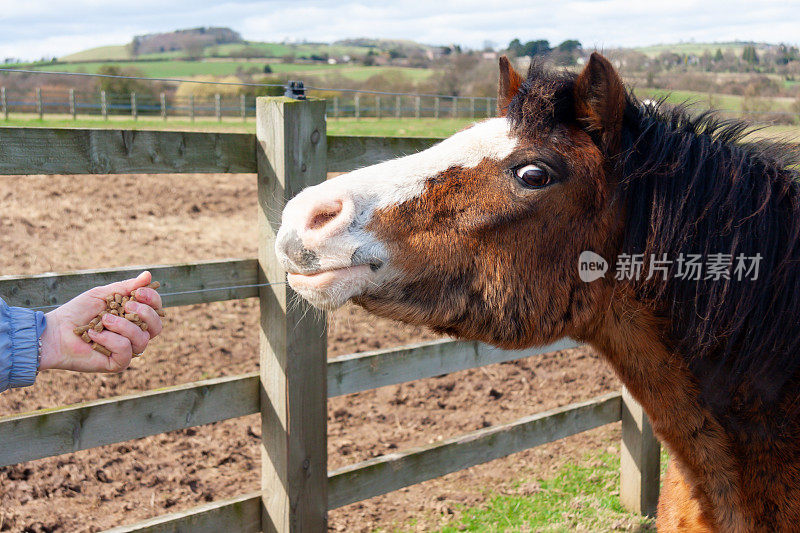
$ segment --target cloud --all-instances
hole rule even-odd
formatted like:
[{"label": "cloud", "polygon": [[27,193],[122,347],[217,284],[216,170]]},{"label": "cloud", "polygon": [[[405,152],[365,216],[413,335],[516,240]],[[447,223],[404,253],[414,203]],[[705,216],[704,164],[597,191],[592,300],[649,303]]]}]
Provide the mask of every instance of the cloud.
[{"label": "cloud", "polygon": [[684,40],[709,41],[747,40],[797,43],[800,20],[800,1],[763,0],[758,2],[739,0],[674,0],[668,4],[627,0],[504,1],[474,0],[432,2],[400,0],[387,4],[347,0],[340,1],[318,0],[290,3],[268,0],[232,0],[221,2],[178,0],[141,0],[133,8],[126,4],[95,0],[27,0],[23,2],[6,2],[0,16],[0,55],[28,58],[68,54],[88,47],[127,43],[133,35],[188,27],[214,25],[231,27],[250,40],[285,40],[332,41],[345,38],[364,37],[411,39],[430,44],[456,43],[479,48],[487,40],[504,45],[514,38],[525,40],[544,38],[556,43],[569,38],[577,38],[587,47],[635,46]]}]

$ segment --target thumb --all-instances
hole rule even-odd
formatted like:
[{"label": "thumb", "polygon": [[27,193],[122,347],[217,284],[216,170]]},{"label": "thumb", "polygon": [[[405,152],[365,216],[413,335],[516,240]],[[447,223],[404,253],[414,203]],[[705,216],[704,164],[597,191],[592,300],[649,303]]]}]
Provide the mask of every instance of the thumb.
[{"label": "thumb", "polygon": [[152,279],[152,274],[148,271],[144,271],[135,278],[113,283],[93,289],[94,294],[102,298],[110,294],[118,293],[126,295],[139,288],[144,287],[151,283]]}]

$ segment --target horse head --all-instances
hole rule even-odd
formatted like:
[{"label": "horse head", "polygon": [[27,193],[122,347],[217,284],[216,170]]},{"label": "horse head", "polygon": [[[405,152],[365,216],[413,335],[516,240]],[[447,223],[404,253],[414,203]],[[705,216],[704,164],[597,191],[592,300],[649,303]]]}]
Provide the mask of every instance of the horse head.
[{"label": "horse head", "polygon": [[623,112],[627,103],[622,83],[607,59],[595,53],[578,76],[548,73],[522,80],[504,56],[500,62],[499,117],[482,121],[421,152],[347,173],[301,192],[286,205],[275,248],[294,290],[318,308],[334,309],[351,300],[377,314],[429,327],[452,335],[516,348],[549,342],[564,336],[584,337],[607,302],[613,283],[604,277],[588,284],[579,278],[578,264],[581,253],[588,250],[608,258],[617,254],[621,233],[619,207],[614,201],[614,174],[609,162],[619,148]]}]

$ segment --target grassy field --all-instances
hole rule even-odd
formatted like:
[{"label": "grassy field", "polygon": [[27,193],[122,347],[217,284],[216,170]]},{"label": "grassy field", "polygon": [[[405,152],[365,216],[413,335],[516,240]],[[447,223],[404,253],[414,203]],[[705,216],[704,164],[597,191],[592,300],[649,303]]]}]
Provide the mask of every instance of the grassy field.
[{"label": "grassy field", "polygon": [[325,63],[284,63],[266,60],[202,60],[198,61],[165,60],[159,61],[103,62],[82,62],[36,65],[25,67],[41,71],[97,73],[102,66],[113,66],[121,68],[137,68],[147,77],[166,78],[179,78],[199,76],[230,76],[240,71],[261,73],[267,64],[274,74],[291,73],[295,75],[307,74],[317,76],[327,73],[335,73],[354,81],[363,81],[377,74],[400,74],[414,81],[424,80],[432,74],[433,70],[416,68],[383,66],[366,66],[351,64],[330,65]]},{"label": "grassy field", "polygon": [[[107,121],[98,116],[79,117],[75,122],[68,116],[53,116],[40,120],[34,114],[12,114],[7,122],[0,119],[0,127],[94,128],[135,129],[180,130],[255,133],[255,122],[251,116],[244,123],[239,118],[225,117],[222,122],[205,118],[192,122],[183,117],[175,117],[165,121],[155,117],[142,117],[137,121],[131,120],[128,116],[110,115]],[[470,125],[474,121],[470,119],[390,118],[379,120],[372,118],[356,120],[352,118],[340,118],[328,120],[328,133],[334,135],[391,136],[428,137],[446,137]],[[792,142],[800,142],[800,126],[771,126],[754,132],[750,138],[775,138]]]},{"label": "grassy field", "polygon": [[277,58],[286,56],[307,57],[327,54],[331,56],[340,56],[344,55],[357,56],[365,55],[373,48],[369,47],[340,45],[334,44],[314,44],[302,43],[296,44],[251,42],[249,43],[231,43],[209,47],[203,50],[206,56],[237,56],[244,52],[252,54],[255,50],[259,52],[265,57]]},{"label": "grassy field", "polygon": [[[285,56],[308,57],[327,54],[333,56],[340,56],[344,55],[359,56],[367,54],[374,47],[331,44],[300,43],[296,44],[259,42],[248,42],[244,43],[230,43],[205,47],[202,52],[204,57],[240,57],[244,55],[252,57],[258,53],[258,57],[269,58],[280,58]],[[127,60],[134,59],[126,45],[114,45],[94,48],[61,57],[59,61],[72,62]],[[186,57],[186,51],[170,51],[148,54],[142,54],[137,57],[144,59],[170,59]]]},{"label": "grassy field", "polygon": [[[456,514],[457,518],[439,528],[439,533],[454,533],[460,531],[489,532],[520,531],[555,532],[590,531],[655,531],[655,520],[627,512],[622,506],[619,499],[620,458],[618,453],[604,453],[597,455],[587,455],[582,462],[567,464],[549,479],[521,479],[499,494],[492,494],[483,505],[470,508],[460,507]],[[667,455],[662,451],[662,472],[666,465]],[[411,532],[417,524],[409,524],[406,530]]]},{"label": "grassy field", "polygon": [[51,71],[80,72],[96,73],[103,66],[113,66],[121,68],[135,68],[143,72],[146,77],[187,77],[204,75],[205,76],[226,76],[236,73],[239,69],[244,70],[253,69],[262,70],[268,63],[274,72],[311,71],[334,69],[339,65],[317,64],[295,64],[269,63],[265,61],[195,61],[165,60],[159,61],[103,62],[80,62],[51,65],[34,66],[34,70]]},{"label": "grassy field", "polygon": [[[716,109],[740,112],[745,99],[741,96],[715,93],[706,93],[697,91],[639,88],[634,91],[639,98],[658,98],[666,97],[667,102],[675,104],[686,102],[696,103],[704,107],[712,107]],[[766,99],[759,99],[759,102],[771,111],[796,112],[793,108],[796,100],[789,98],[770,98]]]},{"label": "grassy field", "polygon": [[654,45],[645,47],[635,48],[635,50],[651,57],[656,57],[662,53],[667,52],[679,54],[685,54],[702,55],[707,51],[713,55],[718,48],[724,52],[731,51],[736,55],[740,57],[745,43],[735,42],[709,43],[689,43],[678,43]]},{"label": "grassy field", "polygon": [[[221,122],[205,119],[192,122],[185,118],[176,118],[165,121],[157,118],[143,117],[136,122],[125,116],[109,116],[109,120],[105,121],[100,117],[80,117],[74,121],[66,116],[50,117],[40,120],[34,115],[11,115],[8,121],[0,120],[0,127],[92,128],[178,130],[255,133],[255,122],[251,116],[246,123],[237,118],[227,117]],[[415,119],[411,118],[399,119],[360,119],[341,118],[328,120],[328,133],[334,135],[395,136],[438,137],[447,137],[469,125],[474,121],[467,119],[435,119],[431,118]]]},{"label": "grassy field", "polygon": [[128,47],[124,45],[112,45],[93,48],[65,56],[60,60],[73,62],[84,61],[95,61],[118,60],[130,59],[130,53]]}]

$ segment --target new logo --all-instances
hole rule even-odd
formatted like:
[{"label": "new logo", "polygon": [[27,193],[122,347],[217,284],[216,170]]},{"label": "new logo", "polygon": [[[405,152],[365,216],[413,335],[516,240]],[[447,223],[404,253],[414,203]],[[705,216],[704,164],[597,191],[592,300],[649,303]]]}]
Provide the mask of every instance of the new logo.
[{"label": "new logo", "polygon": [[589,283],[603,277],[608,270],[608,263],[603,257],[591,251],[583,251],[579,257],[579,273],[580,279],[584,282]]}]

